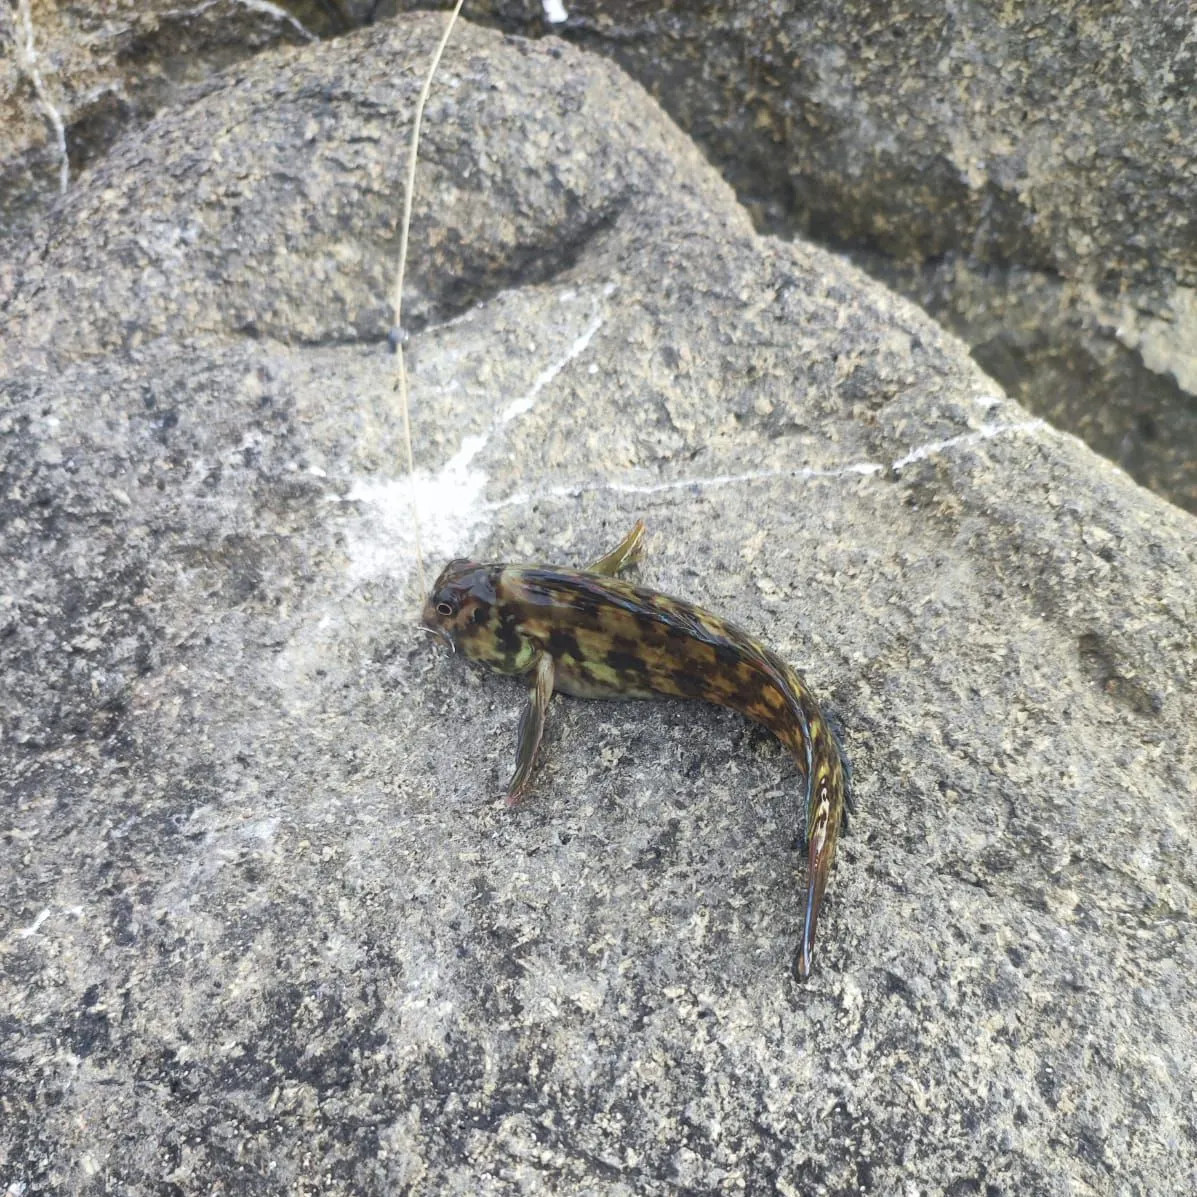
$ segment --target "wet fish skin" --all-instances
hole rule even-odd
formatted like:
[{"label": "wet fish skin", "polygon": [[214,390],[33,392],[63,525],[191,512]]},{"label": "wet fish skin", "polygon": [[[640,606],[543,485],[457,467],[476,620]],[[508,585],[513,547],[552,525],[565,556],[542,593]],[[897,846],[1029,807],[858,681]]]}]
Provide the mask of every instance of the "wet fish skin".
[{"label": "wet fish skin", "polygon": [[516,768],[508,790],[508,802],[518,801],[530,783],[548,704],[555,690],[583,698],[648,698],[659,696],[698,699],[733,709],[769,729],[794,756],[806,780],[805,837],[808,858],[807,901],[795,972],[800,980],[810,975],[817,922],[841,831],[845,828],[851,800],[845,763],[837,737],[801,676],[761,642],[722,618],[686,601],[615,578],[614,574],[641,556],[645,526],[640,521],[616,549],[583,570],[453,560],[441,572],[424,607],[423,622],[469,659],[507,675],[530,675],[530,698],[521,718]]}]

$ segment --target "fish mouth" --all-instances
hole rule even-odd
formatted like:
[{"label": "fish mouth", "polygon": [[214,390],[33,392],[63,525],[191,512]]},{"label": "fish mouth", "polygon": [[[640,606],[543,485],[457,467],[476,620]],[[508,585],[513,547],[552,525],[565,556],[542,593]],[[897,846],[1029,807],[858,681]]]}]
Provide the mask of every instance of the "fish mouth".
[{"label": "fish mouth", "polygon": [[421,621],[417,626],[423,631],[443,641],[452,653],[456,651],[456,645],[450,633],[439,623],[437,614],[431,605],[426,605],[423,611]]}]

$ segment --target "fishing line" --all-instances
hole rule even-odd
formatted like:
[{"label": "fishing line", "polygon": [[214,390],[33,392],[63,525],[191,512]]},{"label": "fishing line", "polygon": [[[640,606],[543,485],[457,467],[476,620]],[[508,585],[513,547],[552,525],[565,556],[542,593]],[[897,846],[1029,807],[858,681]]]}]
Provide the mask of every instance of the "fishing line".
[{"label": "fishing line", "polygon": [[402,327],[402,299],[420,134],[424,110],[437,69],[464,0],[457,0],[431,60],[428,72],[417,101],[411,137],[408,166],[406,175],[397,270],[393,294],[393,319],[390,339],[397,366],[395,390],[399,396],[411,499],[413,534],[421,601],[427,589],[423,567],[413,449],[410,424],[407,380],[403,347],[406,335]]}]

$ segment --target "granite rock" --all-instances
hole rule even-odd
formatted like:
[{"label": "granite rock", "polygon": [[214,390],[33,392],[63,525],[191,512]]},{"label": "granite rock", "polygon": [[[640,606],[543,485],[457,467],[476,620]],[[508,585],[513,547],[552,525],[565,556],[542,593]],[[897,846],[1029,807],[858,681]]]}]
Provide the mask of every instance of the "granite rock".
[{"label": "granite rock", "polygon": [[[1191,213],[1197,181],[1194,43],[1184,9],[1101,11],[1076,3],[1050,9],[918,6],[878,15],[870,6],[820,4],[791,9],[757,2],[697,6],[480,0],[465,11],[510,31],[557,34],[612,57],[650,90],[725,172],[762,229],[806,236],[848,252],[871,273],[918,302],[966,341],[979,364],[1025,405],[1122,465],[1137,481],[1197,512],[1197,314]],[[219,72],[271,46],[333,36],[426,0],[204,0],[182,5],[160,0],[51,6],[32,0],[28,28],[19,9],[0,11],[0,233],[41,252],[43,221],[58,192],[65,151],[73,181],[164,106],[182,106],[204,93]],[[0,304],[11,291],[15,248],[0,251]]]},{"label": "granite rock", "polygon": [[[460,26],[428,107],[407,296],[416,480],[404,478],[386,334],[403,153],[417,87],[442,22],[419,16],[326,44],[268,51],[112,148],[56,207],[44,253],[20,264],[0,335],[2,370],[0,997],[0,1184],[10,1192],[846,1193],[1127,1194],[1191,1191],[1197,1183],[1194,1055],[1197,522],[1007,398],[952,337],[911,304],[822,248],[763,237],[692,145],[615,66],[553,41],[529,42]],[[799,666],[844,727],[860,810],[839,854],[811,983],[788,976],[800,915],[799,778],[777,746],[729,713],[690,704],[554,702],[543,767],[521,810],[495,805],[510,762],[522,687],[445,659],[418,629],[413,489],[428,567],[453,554],[580,563],[608,547],[641,515],[652,532],[642,579],[731,616]]]},{"label": "granite rock", "polygon": [[466,9],[511,29],[553,33],[611,57],[646,87],[721,169],[763,229],[808,237],[852,253],[869,271],[923,305],[967,342],[981,365],[1027,406],[1123,465],[1140,482],[1197,512],[1197,127],[1197,45],[1189,6],[987,5],[809,3],[783,6],[764,0],[715,0],[699,5],[647,5],[635,0],[577,0],[557,7],[566,20],[549,22],[540,0],[480,0]]},{"label": "granite rock", "polygon": [[0,7],[0,239],[10,235],[16,242],[36,237],[60,190],[65,143],[68,181],[78,178],[122,136],[139,127],[162,106],[184,104],[202,92],[215,74],[271,45],[304,43],[342,26],[317,0],[299,0],[288,6],[241,0],[205,0],[181,5],[168,0],[95,0],[86,4],[46,3],[34,0],[23,6],[15,2]]}]

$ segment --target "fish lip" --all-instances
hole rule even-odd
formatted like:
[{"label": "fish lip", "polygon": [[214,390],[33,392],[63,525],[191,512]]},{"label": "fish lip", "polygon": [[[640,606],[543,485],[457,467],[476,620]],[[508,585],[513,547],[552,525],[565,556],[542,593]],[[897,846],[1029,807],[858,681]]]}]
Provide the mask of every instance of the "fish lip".
[{"label": "fish lip", "polygon": [[418,626],[423,630],[441,639],[448,647],[451,652],[456,652],[456,645],[450,633],[441,626],[435,617],[435,613],[430,606],[426,605],[422,613],[422,617]]}]

